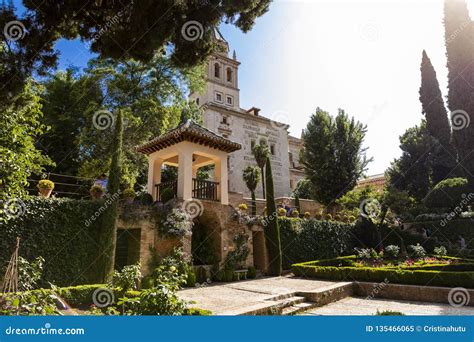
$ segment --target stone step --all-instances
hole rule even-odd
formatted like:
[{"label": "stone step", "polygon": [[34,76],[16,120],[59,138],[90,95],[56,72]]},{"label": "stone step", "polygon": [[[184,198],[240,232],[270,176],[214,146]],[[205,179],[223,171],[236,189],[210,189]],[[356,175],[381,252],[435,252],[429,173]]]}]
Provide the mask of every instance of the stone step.
[{"label": "stone step", "polygon": [[282,310],[281,315],[284,316],[294,315],[305,311],[313,308],[317,306],[317,304],[309,302],[303,302],[293,305],[287,307]]}]

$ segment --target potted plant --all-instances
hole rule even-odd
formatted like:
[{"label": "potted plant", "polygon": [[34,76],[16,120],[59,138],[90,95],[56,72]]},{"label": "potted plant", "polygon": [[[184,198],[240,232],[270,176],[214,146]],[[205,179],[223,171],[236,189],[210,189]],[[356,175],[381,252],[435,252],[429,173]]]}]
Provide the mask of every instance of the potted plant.
[{"label": "potted plant", "polygon": [[245,212],[249,209],[248,208],[247,204],[243,203],[241,203],[240,205],[239,203],[238,209],[239,207],[240,211]]},{"label": "potted plant", "polygon": [[53,182],[49,180],[43,179],[38,182],[38,185],[39,193],[42,197],[47,198],[49,198],[55,185],[54,182]]},{"label": "potted plant", "polygon": [[122,194],[122,195],[125,200],[127,204],[132,204],[136,196],[136,194],[134,190],[130,188],[129,189],[125,189]]},{"label": "potted plant", "polygon": [[90,194],[92,198],[92,199],[97,200],[101,198],[102,198],[103,194],[104,194],[104,190],[101,186],[97,185],[93,185],[90,190]]}]

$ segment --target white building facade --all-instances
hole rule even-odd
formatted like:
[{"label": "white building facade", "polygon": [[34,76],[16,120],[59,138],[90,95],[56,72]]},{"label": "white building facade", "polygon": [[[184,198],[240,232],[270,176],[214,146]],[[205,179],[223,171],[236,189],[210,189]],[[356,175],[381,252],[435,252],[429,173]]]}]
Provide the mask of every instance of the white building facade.
[{"label": "white building facade", "polygon": [[[204,112],[204,127],[226,138],[241,144],[243,149],[233,152],[229,157],[229,191],[233,192],[242,193],[246,196],[251,196],[242,178],[243,169],[250,165],[256,165],[252,152],[252,146],[259,143],[262,139],[266,141],[271,151],[271,160],[276,198],[290,196],[299,179],[305,176],[299,161],[299,153],[301,146],[301,139],[289,136],[287,124],[274,121],[261,115],[259,109],[255,107],[247,110],[240,107],[240,93],[238,83],[238,69],[240,64],[237,60],[234,51],[232,59],[229,55],[229,46],[218,30],[214,33],[223,51],[212,55],[209,60],[207,73],[206,88],[202,94],[192,93],[189,98],[202,107]],[[257,198],[262,198],[262,188],[259,184],[256,193]]]}]

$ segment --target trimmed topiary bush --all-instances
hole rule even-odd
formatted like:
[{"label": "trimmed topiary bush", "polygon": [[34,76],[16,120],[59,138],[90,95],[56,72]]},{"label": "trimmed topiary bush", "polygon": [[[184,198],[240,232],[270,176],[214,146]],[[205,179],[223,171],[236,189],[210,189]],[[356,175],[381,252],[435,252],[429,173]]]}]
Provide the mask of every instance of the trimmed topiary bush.
[{"label": "trimmed topiary bush", "polygon": [[463,178],[450,178],[442,181],[435,185],[433,189],[427,195],[424,200],[425,205],[429,208],[447,208],[451,209],[461,205],[463,200],[469,193],[474,192],[470,188],[467,179]]}]

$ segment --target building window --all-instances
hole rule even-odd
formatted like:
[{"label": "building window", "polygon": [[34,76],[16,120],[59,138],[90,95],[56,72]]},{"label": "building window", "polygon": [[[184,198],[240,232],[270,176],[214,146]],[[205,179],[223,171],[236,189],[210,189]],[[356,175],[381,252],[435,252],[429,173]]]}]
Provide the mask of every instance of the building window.
[{"label": "building window", "polygon": [[289,152],[289,157],[290,163],[293,163],[293,153],[291,152]]},{"label": "building window", "polygon": [[256,141],[252,139],[251,142],[251,148],[253,149],[256,143]]},{"label": "building window", "polygon": [[231,68],[227,68],[226,72],[227,80],[228,82],[232,82],[232,78],[233,74],[232,76],[233,73]]},{"label": "building window", "polygon": [[196,104],[199,105],[199,98],[196,99]]},{"label": "building window", "polygon": [[220,65],[217,63],[215,63],[214,68],[214,75],[216,78],[220,78]]},{"label": "building window", "polygon": [[272,155],[275,155],[275,146],[276,145],[272,144],[270,146],[270,151]]},{"label": "building window", "polygon": [[216,92],[215,95],[215,99],[216,101],[221,103],[223,102],[222,97],[222,93]]},{"label": "building window", "polygon": [[226,124],[227,126],[228,122],[227,118],[228,117],[224,116],[223,115],[221,123],[224,124]]},{"label": "building window", "polygon": [[233,97],[231,96],[226,96],[226,104],[232,106],[233,104]]}]

